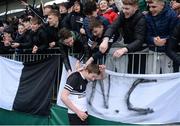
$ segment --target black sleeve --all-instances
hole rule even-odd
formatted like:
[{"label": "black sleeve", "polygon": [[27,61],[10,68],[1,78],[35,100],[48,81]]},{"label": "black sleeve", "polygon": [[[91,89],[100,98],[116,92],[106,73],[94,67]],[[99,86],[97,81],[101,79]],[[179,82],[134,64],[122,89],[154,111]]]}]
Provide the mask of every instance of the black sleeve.
[{"label": "black sleeve", "polygon": [[41,50],[48,48],[49,44],[48,46],[48,42],[47,33],[46,35],[45,31],[42,30],[39,35],[39,40],[41,43],[42,44],[38,47],[40,51]]},{"label": "black sleeve", "polygon": [[178,43],[180,43],[180,23],[174,30],[173,34],[170,38],[167,45],[167,55],[176,63],[180,65],[180,57],[177,53],[176,51],[178,46]]},{"label": "black sleeve", "polygon": [[94,60],[96,60],[103,57],[104,54],[102,53],[98,50],[97,52],[93,53],[93,55],[92,56]]},{"label": "black sleeve", "polygon": [[43,14],[43,5],[41,4],[40,3],[39,14],[42,18],[44,17]]},{"label": "black sleeve", "polygon": [[137,23],[134,30],[134,36],[135,40],[129,44],[127,46],[128,52],[131,52],[139,49],[142,45],[145,39],[146,33],[146,21],[144,17],[144,16],[141,18],[140,19]]},{"label": "black sleeve", "polygon": [[92,58],[95,60],[97,60],[101,58],[105,55],[106,55],[106,54],[109,50],[111,47],[111,43],[108,43],[108,48],[105,53],[100,52],[99,50],[96,52],[92,54]]},{"label": "black sleeve", "polygon": [[19,48],[26,49],[33,47],[32,46],[32,39],[31,34],[26,34],[25,33],[23,42],[19,43],[20,44]]},{"label": "black sleeve", "polygon": [[64,45],[59,42],[58,45],[60,52],[61,55],[63,59],[63,62],[67,71],[69,70],[73,70],[71,68],[70,62],[68,56],[68,50]]},{"label": "black sleeve", "polygon": [[71,19],[71,13],[70,13],[66,15],[61,23],[62,23],[62,26],[70,30],[72,30],[71,27],[70,21]]},{"label": "black sleeve", "polygon": [[73,89],[77,86],[79,77],[78,74],[78,72],[74,72],[76,73],[73,73],[68,77],[64,88],[70,91],[71,93]]},{"label": "black sleeve", "polygon": [[0,42],[0,55],[1,53],[4,54],[10,53],[11,48],[12,50],[11,46],[4,46],[3,42]]},{"label": "black sleeve", "polygon": [[18,43],[21,43],[22,41],[22,37],[23,39],[22,35],[17,34],[15,40],[14,41]]},{"label": "black sleeve", "polygon": [[85,60],[89,59],[90,55],[90,49],[88,45],[88,40],[86,35],[84,35],[80,34],[79,37],[79,41],[83,44],[83,48],[84,60],[87,61]]}]

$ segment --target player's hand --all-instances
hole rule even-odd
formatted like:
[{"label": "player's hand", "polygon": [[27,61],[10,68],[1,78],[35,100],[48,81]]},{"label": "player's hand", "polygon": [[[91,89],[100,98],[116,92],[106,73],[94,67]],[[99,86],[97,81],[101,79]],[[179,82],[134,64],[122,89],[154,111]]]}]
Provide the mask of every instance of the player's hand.
[{"label": "player's hand", "polygon": [[86,120],[88,116],[85,112],[81,111],[80,110],[77,114],[78,117],[83,121],[85,121]]}]

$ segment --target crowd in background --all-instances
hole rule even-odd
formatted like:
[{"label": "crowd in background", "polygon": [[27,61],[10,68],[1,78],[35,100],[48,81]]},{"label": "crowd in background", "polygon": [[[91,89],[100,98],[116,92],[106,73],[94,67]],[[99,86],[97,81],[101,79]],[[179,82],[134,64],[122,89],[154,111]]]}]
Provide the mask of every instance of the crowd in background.
[{"label": "crowd in background", "polygon": [[[112,67],[111,63],[112,58],[118,58],[122,65],[124,61],[128,60],[129,71],[125,71],[130,72],[130,67],[133,59],[135,63],[133,67],[137,70],[139,67],[136,62],[143,62],[144,61],[143,57],[139,60],[139,56],[133,57],[131,56],[125,57],[124,54],[134,52],[146,50],[150,53],[162,52],[167,54],[163,57],[160,57],[159,63],[159,67],[165,66],[156,73],[164,73],[169,72],[168,67],[168,63],[172,58],[176,67],[180,65],[180,56],[176,53],[179,51],[178,44],[180,41],[180,27],[179,23],[180,15],[180,1],[176,0],[171,1],[159,0],[97,0],[99,1],[87,0],[83,1],[79,0],[70,0],[69,2],[61,3],[58,5],[50,5],[44,6],[42,2],[40,8],[34,8],[26,2],[22,1],[22,5],[29,9],[19,17],[10,17],[5,21],[0,21],[0,54],[17,53],[29,53],[34,54],[39,53],[43,54],[48,53],[58,53],[62,55],[65,66],[68,72],[71,72],[71,69],[68,57],[69,53],[79,54],[76,58],[84,60],[86,65],[96,61],[108,53],[112,55],[107,61],[111,68]],[[151,73],[153,64],[149,64],[149,66],[146,70]],[[149,57],[145,60],[149,63],[151,63],[153,57]],[[125,72],[121,68],[120,72]],[[141,73],[145,73],[143,69]],[[145,67],[142,63],[142,68]],[[117,68],[112,68],[118,71]],[[136,70],[133,70],[135,74]],[[179,70],[173,70],[176,72]]]}]

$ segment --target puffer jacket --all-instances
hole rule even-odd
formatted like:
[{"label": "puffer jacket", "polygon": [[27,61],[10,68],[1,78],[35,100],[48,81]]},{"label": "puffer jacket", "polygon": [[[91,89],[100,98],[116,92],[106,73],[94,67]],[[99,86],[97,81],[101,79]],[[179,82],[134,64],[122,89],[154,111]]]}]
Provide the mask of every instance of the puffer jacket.
[{"label": "puffer jacket", "polygon": [[110,38],[120,29],[122,29],[122,35],[124,39],[124,43],[127,45],[125,46],[128,50],[128,52],[133,52],[139,50],[140,50],[145,39],[146,33],[146,23],[144,15],[138,10],[130,17],[129,18],[125,18],[125,16],[123,12],[121,11],[120,15],[118,17],[110,26],[106,31],[104,35],[104,37],[106,37]]},{"label": "puffer jacket", "polygon": [[155,46],[154,41],[154,37],[160,36],[158,37],[163,38],[164,38],[168,40],[170,35],[172,34],[174,28],[177,24],[179,22],[179,18],[178,20],[177,15],[174,10],[171,9],[169,5],[166,4],[163,10],[156,16],[152,16],[151,13],[149,13],[144,17],[146,17],[147,25],[147,40],[146,40],[148,45],[150,49],[150,50],[154,51],[163,52],[166,50],[166,46],[158,47]]},{"label": "puffer jacket", "polygon": [[173,32],[172,37],[171,35],[167,45],[167,54],[173,61],[179,65],[180,65],[180,55],[176,53],[179,52],[180,52],[179,44],[180,42],[180,22],[175,28]]}]

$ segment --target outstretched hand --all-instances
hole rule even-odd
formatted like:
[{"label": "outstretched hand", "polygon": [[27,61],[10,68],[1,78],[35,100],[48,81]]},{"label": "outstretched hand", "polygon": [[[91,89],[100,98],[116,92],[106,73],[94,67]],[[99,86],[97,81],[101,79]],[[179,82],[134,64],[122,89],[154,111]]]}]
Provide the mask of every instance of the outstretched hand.
[{"label": "outstretched hand", "polygon": [[81,68],[80,62],[81,61],[77,60],[75,65],[75,69],[78,70]]},{"label": "outstretched hand", "polygon": [[102,65],[99,65],[99,69],[101,72],[105,72],[106,67],[103,63]]},{"label": "outstretched hand", "polygon": [[87,65],[85,64],[84,63],[81,67],[81,64],[79,60],[78,59],[75,65],[76,71],[80,71],[84,69],[86,69]]},{"label": "outstretched hand", "polygon": [[105,72],[106,66],[102,64],[103,65],[99,65],[99,69],[101,73],[99,75],[96,79],[99,80],[101,80],[105,78]]}]

